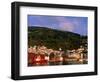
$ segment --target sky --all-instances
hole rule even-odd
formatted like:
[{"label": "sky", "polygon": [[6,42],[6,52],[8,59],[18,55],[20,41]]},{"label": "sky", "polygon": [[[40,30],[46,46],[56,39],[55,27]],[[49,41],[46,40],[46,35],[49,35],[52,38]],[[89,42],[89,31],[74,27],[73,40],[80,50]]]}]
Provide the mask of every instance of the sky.
[{"label": "sky", "polygon": [[40,15],[28,15],[28,26],[38,26],[50,28],[64,31],[68,31],[80,34],[81,35],[87,35],[88,22],[88,18],[86,17],[82,17],[68,16],[54,16]]}]

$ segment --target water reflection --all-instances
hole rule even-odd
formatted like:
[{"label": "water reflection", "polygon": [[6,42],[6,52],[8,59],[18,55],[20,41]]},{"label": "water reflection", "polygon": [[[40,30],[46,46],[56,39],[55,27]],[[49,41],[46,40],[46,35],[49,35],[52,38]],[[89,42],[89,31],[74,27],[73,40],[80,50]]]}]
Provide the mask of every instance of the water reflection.
[{"label": "water reflection", "polygon": [[[45,60],[45,58],[44,56],[40,56],[38,57],[33,57],[29,58],[28,66],[46,66],[59,65],[69,65],[82,64],[87,64],[87,59],[86,58],[80,59],[79,60],[75,58],[63,58],[65,57],[61,58],[63,57],[49,59],[50,60]],[[47,59],[49,58],[46,58]]]}]

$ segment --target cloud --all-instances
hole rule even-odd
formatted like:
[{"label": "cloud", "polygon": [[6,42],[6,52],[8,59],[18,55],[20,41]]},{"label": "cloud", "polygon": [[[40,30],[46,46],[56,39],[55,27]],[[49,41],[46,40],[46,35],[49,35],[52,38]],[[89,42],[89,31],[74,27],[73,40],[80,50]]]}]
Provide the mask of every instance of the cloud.
[{"label": "cloud", "polygon": [[72,32],[75,28],[75,24],[71,21],[64,17],[56,17],[56,19],[59,23],[59,29],[62,30],[67,31],[71,31]]},{"label": "cloud", "polygon": [[74,29],[74,25],[72,23],[66,22],[61,22],[59,25],[59,29],[62,30],[67,31],[71,31],[71,33]]}]

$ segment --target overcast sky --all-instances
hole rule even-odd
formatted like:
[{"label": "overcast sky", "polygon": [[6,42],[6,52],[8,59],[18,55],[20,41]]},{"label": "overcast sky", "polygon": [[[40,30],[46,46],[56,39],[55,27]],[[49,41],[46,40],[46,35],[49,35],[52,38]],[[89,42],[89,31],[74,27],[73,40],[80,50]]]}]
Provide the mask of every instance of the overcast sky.
[{"label": "overcast sky", "polygon": [[68,31],[76,33],[83,35],[87,35],[88,22],[88,18],[86,17],[79,17],[65,16],[49,16],[43,15],[45,16],[41,15],[28,15],[28,26],[42,26],[55,29],[61,30]]}]

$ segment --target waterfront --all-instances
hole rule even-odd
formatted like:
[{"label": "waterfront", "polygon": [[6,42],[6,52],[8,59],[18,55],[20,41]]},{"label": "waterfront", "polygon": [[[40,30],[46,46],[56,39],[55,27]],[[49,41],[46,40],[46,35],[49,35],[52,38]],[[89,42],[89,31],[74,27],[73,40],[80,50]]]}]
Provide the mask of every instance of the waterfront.
[{"label": "waterfront", "polygon": [[68,65],[83,64],[87,64],[88,62],[87,52],[86,49],[85,49],[82,47],[78,48],[80,49],[74,50],[69,50],[65,51],[67,52],[63,51],[60,47],[59,50],[48,49],[47,47],[43,46],[36,46],[28,48],[28,66],[44,66],[59,65]]}]

